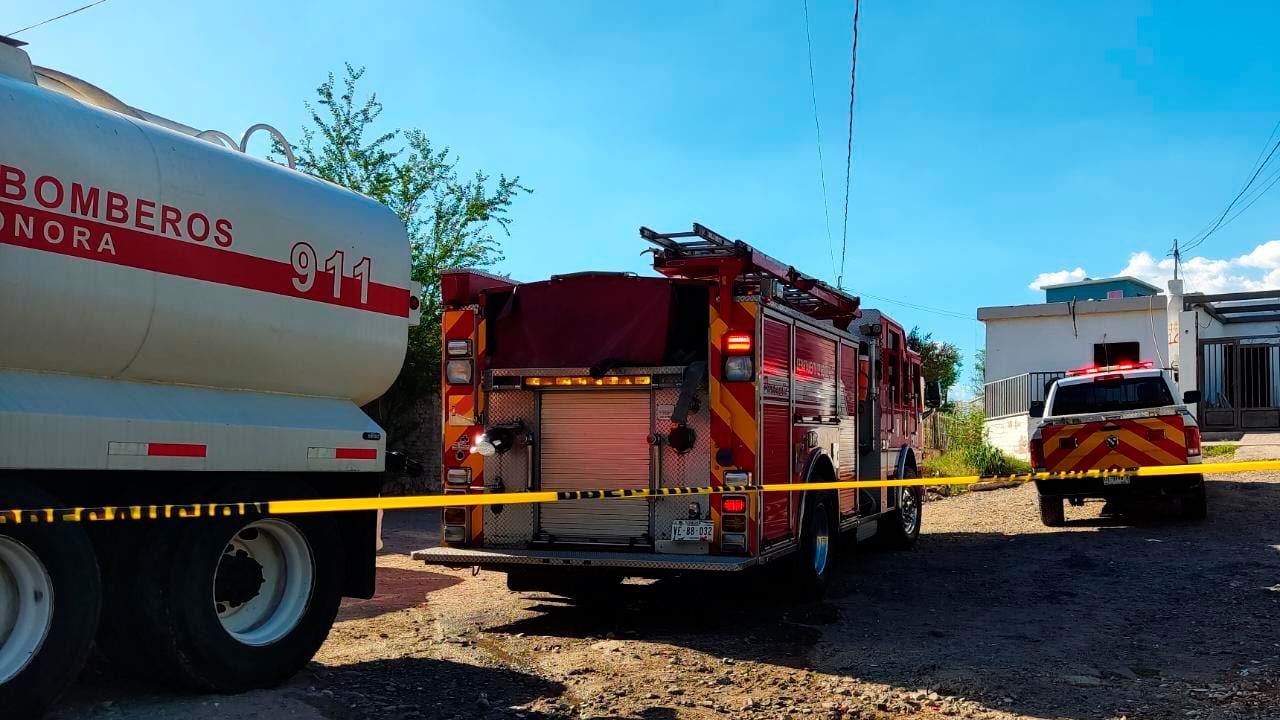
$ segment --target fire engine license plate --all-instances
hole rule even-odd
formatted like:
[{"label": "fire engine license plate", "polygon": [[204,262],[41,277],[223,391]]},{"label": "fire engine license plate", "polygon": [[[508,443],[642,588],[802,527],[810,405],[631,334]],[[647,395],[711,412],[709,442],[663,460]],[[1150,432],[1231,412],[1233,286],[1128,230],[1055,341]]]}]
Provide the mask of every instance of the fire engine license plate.
[{"label": "fire engine license plate", "polygon": [[1130,485],[1130,478],[1126,476],[1120,477],[1103,477],[1103,486]]},{"label": "fire engine license plate", "polygon": [[712,522],[692,520],[673,520],[671,528],[671,541],[709,542],[714,534],[714,526]]}]

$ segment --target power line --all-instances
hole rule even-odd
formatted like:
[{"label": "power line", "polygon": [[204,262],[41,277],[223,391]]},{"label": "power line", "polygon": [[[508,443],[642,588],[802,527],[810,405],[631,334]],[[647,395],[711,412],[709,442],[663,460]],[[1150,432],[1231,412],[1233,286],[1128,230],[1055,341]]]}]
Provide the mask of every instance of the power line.
[{"label": "power line", "polygon": [[1280,170],[1268,177],[1269,182],[1253,195],[1251,200],[1233,215],[1222,223],[1221,227],[1228,225],[1250,208],[1254,204],[1274,186],[1280,181]]},{"label": "power line", "polygon": [[[1250,190],[1261,173],[1265,170],[1280,147],[1280,140],[1272,146],[1271,141],[1275,138],[1277,130],[1280,130],[1280,120],[1272,130],[1258,157],[1251,167],[1251,174],[1248,180],[1219,216],[1194,236],[1192,240],[1181,248],[1182,252],[1195,249],[1230,221],[1225,219],[1232,210]],[[1246,207],[1250,206],[1256,201],[1259,194]],[[1232,219],[1239,216],[1238,212]],[[1270,152],[1266,149],[1270,145]]]},{"label": "power line", "polygon": [[921,311],[954,318],[970,320],[977,320],[972,314],[964,313],[957,311],[919,304],[864,292],[860,292],[854,291],[857,295],[907,307]]},{"label": "power line", "polygon": [[7,35],[11,37],[23,32],[48,24],[101,4],[108,0],[96,0],[96,1],[59,15],[34,24],[9,33]]},{"label": "power line", "polygon": [[854,5],[852,48],[851,55],[851,76],[846,166],[846,185],[844,197],[844,204],[841,257],[839,273],[837,275],[837,288],[842,285],[847,253],[847,237],[852,151],[855,95],[856,87],[856,72],[858,37],[858,24],[860,13],[860,0],[855,0]]},{"label": "power line", "polygon": [[825,163],[823,158],[821,134],[818,107],[816,99],[816,88],[813,61],[808,2],[804,0],[804,11],[809,73],[812,105],[814,119],[821,185],[824,215],[825,220],[829,254],[834,271],[839,274],[835,266],[835,261],[833,241],[830,224],[828,194],[827,185],[825,179]]}]

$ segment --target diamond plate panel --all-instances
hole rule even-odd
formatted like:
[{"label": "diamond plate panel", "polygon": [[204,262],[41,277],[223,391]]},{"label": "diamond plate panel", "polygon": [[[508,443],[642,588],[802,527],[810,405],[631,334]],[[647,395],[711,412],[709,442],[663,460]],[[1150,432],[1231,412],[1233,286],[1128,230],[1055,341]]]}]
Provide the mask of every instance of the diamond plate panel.
[{"label": "diamond plate panel", "polygon": [[[513,548],[526,547],[532,539],[535,523],[536,505],[486,506],[484,513],[484,546],[498,548]],[[522,420],[538,436],[538,421],[535,392],[522,390],[503,390],[490,393],[488,403],[489,423],[497,424]],[[485,459],[484,477],[491,487],[500,477],[502,492],[520,492],[528,490],[529,466],[526,448],[520,447]]]},{"label": "diamond plate panel", "polygon": [[[696,434],[695,448],[683,454],[667,445],[662,445],[660,487],[700,487],[710,484],[710,409],[705,390],[699,390],[700,407],[697,412],[689,414],[688,425]],[[698,503],[701,518],[710,519],[708,496],[677,497],[654,498],[654,529],[659,540],[670,540],[671,521],[688,518],[690,503]],[[674,427],[670,415],[679,397],[679,389],[665,388],[655,391],[654,433],[666,434]]]}]

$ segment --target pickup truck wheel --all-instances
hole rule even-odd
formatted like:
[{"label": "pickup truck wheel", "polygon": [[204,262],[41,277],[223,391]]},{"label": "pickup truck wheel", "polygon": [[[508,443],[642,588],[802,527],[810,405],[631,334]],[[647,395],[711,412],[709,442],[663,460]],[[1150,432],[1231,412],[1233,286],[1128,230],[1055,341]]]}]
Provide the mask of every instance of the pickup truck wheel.
[{"label": "pickup truck wheel", "polygon": [[1189,520],[1204,520],[1207,516],[1207,491],[1202,477],[1198,486],[1180,498],[1180,510],[1183,518]]},{"label": "pickup truck wheel", "polygon": [[1063,499],[1058,497],[1047,497],[1041,494],[1039,497],[1039,510],[1041,519],[1043,524],[1048,527],[1060,527],[1064,525],[1065,521],[1065,516]]},{"label": "pickup truck wheel", "polygon": [[831,498],[824,494],[813,494],[806,497],[802,526],[800,551],[790,564],[796,590],[801,597],[807,599],[819,597],[824,593],[832,571],[838,526],[835,522]]},{"label": "pickup truck wheel", "polygon": [[[3,717],[39,717],[76,680],[89,655],[98,622],[101,599],[100,574],[93,547],[83,528],[76,525],[48,526],[35,525],[0,525],[0,706]],[[2,504],[9,507],[62,507],[62,503],[44,493],[17,485],[5,488]]]}]

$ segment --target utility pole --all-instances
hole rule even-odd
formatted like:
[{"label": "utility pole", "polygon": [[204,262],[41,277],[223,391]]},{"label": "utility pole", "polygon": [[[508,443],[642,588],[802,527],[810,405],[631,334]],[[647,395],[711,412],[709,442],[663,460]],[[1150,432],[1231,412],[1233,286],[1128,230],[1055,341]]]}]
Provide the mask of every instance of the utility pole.
[{"label": "utility pole", "polygon": [[1181,258],[1178,239],[1176,237],[1173,244],[1172,255],[1174,262],[1174,274],[1173,278],[1176,280],[1179,276],[1180,258]]}]

